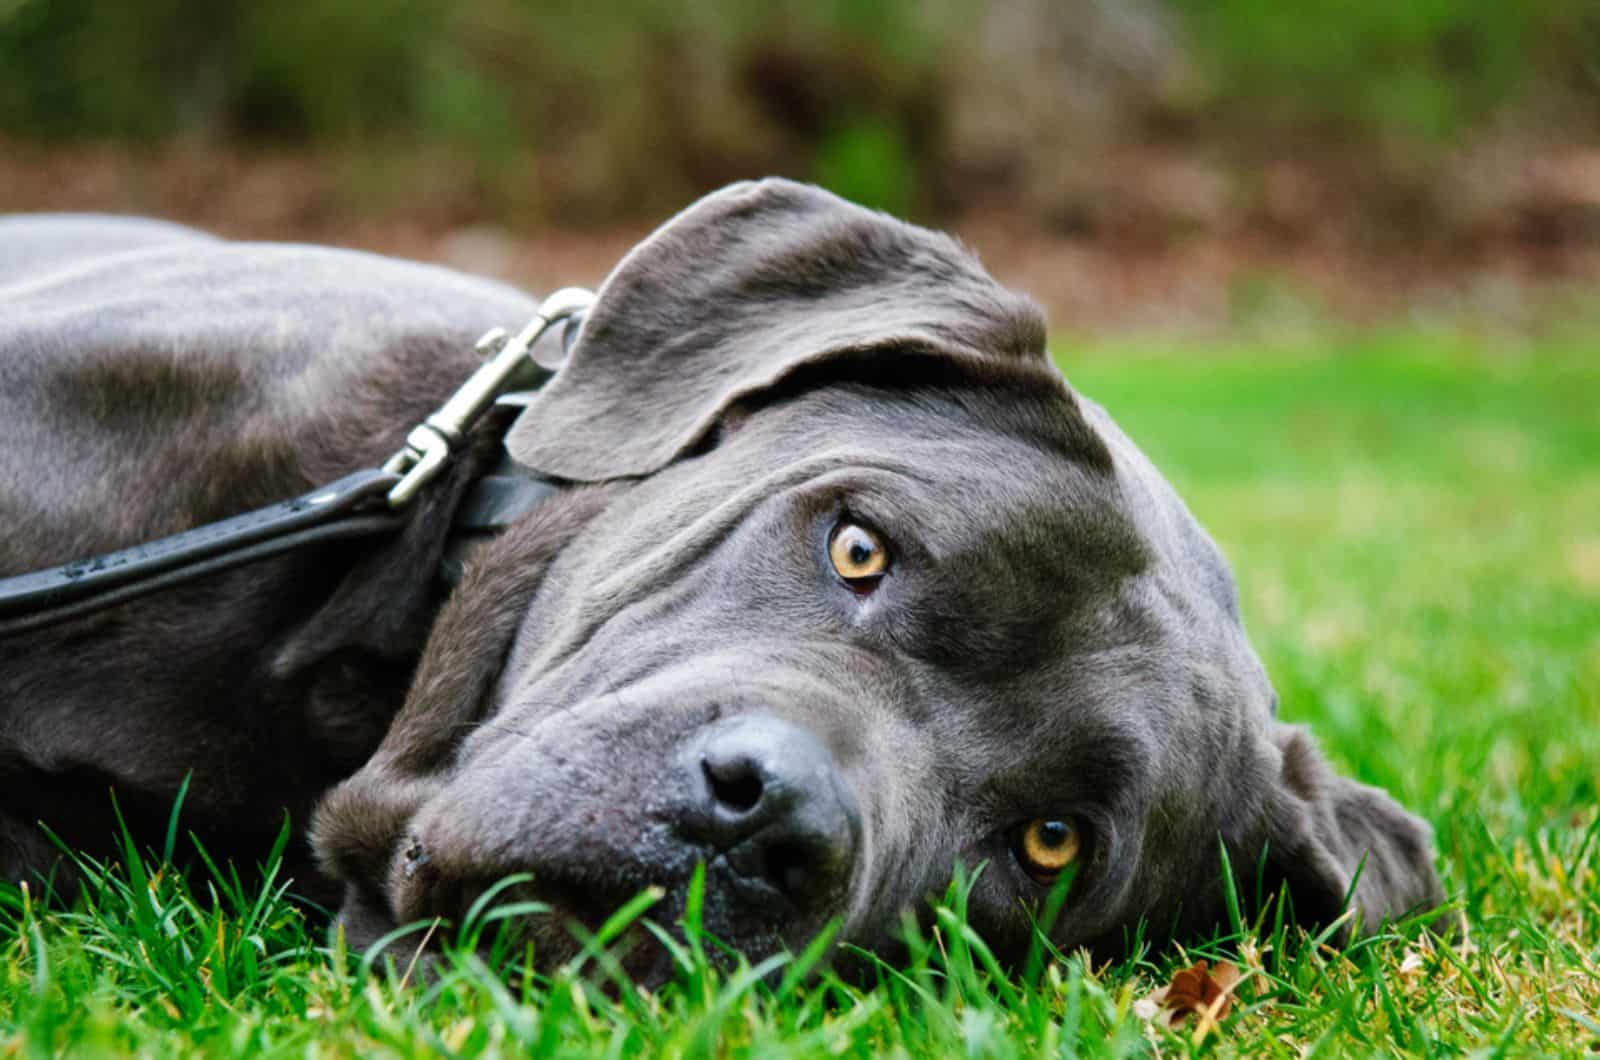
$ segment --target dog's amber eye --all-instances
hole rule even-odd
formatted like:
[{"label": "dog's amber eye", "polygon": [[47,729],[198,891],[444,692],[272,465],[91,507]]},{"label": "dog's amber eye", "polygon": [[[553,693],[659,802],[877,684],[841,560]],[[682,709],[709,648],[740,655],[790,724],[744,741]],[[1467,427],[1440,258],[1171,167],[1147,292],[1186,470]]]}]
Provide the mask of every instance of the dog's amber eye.
[{"label": "dog's amber eye", "polygon": [[829,545],[830,560],[836,572],[856,588],[869,587],[887,571],[889,563],[888,549],[880,537],[870,529],[852,522],[843,522],[834,529]]},{"label": "dog's amber eye", "polygon": [[1078,858],[1081,842],[1078,829],[1070,820],[1042,819],[1029,820],[1019,831],[1014,844],[1015,854],[1023,868],[1038,882],[1048,885]]}]

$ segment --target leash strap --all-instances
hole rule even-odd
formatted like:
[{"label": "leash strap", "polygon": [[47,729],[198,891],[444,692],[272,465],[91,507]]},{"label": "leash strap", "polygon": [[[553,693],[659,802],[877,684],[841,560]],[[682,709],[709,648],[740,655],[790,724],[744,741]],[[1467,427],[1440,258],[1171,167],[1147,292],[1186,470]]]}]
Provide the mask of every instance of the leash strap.
[{"label": "leash strap", "polygon": [[[488,359],[439,409],[409,433],[405,446],[380,469],[361,470],[302,496],[130,548],[0,580],[0,638],[53,625],[188,580],[316,543],[391,533],[406,524],[412,499],[442,470],[477,421],[520,377],[540,386],[551,374],[533,362],[528,350],[553,324],[567,322],[566,342],[594,297],[588,291],[567,287],[545,298],[531,321],[515,336],[496,328],[478,342]],[[466,531],[493,531],[556,491],[556,487],[529,475],[493,475],[474,489],[457,524]]]},{"label": "leash strap", "polygon": [[0,580],[0,637],[40,628],[206,574],[234,567],[319,542],[389,533],[403,526],[408,514],[389,507],[387,497],[402,476],[379,470],[363,470],[299,497],[130,548]]}]

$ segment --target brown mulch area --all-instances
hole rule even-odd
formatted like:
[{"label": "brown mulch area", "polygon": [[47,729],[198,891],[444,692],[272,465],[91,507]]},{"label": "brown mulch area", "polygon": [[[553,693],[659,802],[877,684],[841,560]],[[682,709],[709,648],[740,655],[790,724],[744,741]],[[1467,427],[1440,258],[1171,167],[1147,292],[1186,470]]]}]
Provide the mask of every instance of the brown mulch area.
[{"label": "brown mulch area", "polygon": [[[1356,166],[1280,163],[1264,166],[1247,180],[1188,156],[1145,152],[1106,158],[1083,180],[1075,208],[1050,215],[994,201],[938,223],[959,233],[1003,282],[1028,291],[1046,305],[1057,328],[1080,332],[1213,332],[1256,322],[1380,321],[1401,316],[1445,317],[1520,331],[1581,308],[1600,276],[1600,150],[1567,146],[1496,169],[1492,194],[1451,204],[1452,215],[1441,222],[1436,200],[1417,204],[1427,221],[1407,216],[1407,197],[1362,183]],[[415,154],[392,157],[260,151],[177,144],[146,151],[110,146],[35,146],[0,139],[0,211],[83,210],[159,215],[234,237],[325,242],[449,264],[539,290],[567,284],[593,284],[651,225],[650,219],[578,226],[517,194],[529,170],[484,175],[458,159]]]}]

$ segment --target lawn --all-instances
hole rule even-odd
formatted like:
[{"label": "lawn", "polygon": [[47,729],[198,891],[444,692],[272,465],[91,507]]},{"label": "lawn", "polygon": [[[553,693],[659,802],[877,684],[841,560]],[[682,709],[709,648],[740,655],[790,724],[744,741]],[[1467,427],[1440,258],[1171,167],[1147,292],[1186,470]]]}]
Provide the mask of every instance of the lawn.
[{"label": "lawn", "polygon": [[[36,911],[25,891],[0,883],[0,1054],[455,1055],[536,1054],[988,1055],[1174,1053],[1266,1054],[1584,1052],[1600,1049],[1600,373],[1600,342],[1557,336],[1535,341],[1413,331],[1269,344],[1059,346],[1072,382],[1106,406],[1170,477],[1234,562],[1250,629],[1292,721],[1309,722],[1340,769],[1388,789],[1435,825],[1445,886],[1467,923],[1466,936],[1441,945],[1410,925],[1339,954],[1271,923],[1245,924],[1186,953],[1159,952],[1107,967],[1061,953],[1003,975],[961,924],[959,886],[908,964],[861,988],[802,974],[811,961],[710,972],[692,933],[680,982],[654,994],[610,987],[604,949],[540,982],[508,986],[475,957],[460,956],[434,981],[401,968],[365,973],[359,956],[333,947],[270,887],[195,872],[187,883],[142,858],[115,869],[74,911]],[[1229,958],[1245,970],[1240,1003],[1220,1025],[1158,1030],[1143,999],[1195,956]]]}]

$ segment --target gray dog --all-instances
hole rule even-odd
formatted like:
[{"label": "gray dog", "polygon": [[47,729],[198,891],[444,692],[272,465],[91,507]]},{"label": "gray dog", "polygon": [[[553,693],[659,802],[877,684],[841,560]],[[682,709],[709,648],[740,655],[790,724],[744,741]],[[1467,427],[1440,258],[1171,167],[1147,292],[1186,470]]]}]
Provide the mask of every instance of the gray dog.
[{"label": "gray dog", "polygon": [[[1072,392],[1047,359],[1043,318],[950,239],[785,181],[730,187],[692,206],[629,254],[607,279],[556,377],[519,410],[484,423],[399,532],[378,541],[334,541],[239,567],[0,642],[0,868],[10,880],[51,871],[58,857],[38,823],[88,852],[107,850],[111,788],[138,839],[156,843],[186,775],[185,822],[216,857],[259,858],[288,814],[300,831],[289,857],[302,891],[330,903],[358,946],[419,917],[457,917],[490,884],[515,872],[561,915],[528,926],[546,957],[570,945],[563,917],[593,923],[649,884],[666,892],[653,916],[671,922],[698,863],[706,865],[706,928],[752,956],[800,942],[834,918],[846,939],[876,947],[963,863],[984,866],[970,899],[970,917],[1003,955],[1026,949],[1032,911],[1065,874],[1073,878],[1053,936],[1098,951],[1209,929],[1223,917],[1222,843],[1247,897],[1285,887],[1301,920],[1330,922],[1351,894],[1367,926],[1438,901],[1427,828],[1380,791],[1332,775],[1305,733],[1276,721],[1274,691],[1244,635],[1229,567],[1167,484],[1102,409]],[[537,304],[515,290],[443,270],[331,249],[228,243],[156,222],[48,217],[0,220],[0,575],[12,575],[184,530],[283,499],[384,459],[478,364],[472,341],[489,326],[525,321]],[[459,578],[445,579],[460,498],[504,454],[561,488],[465,557]]]}]

